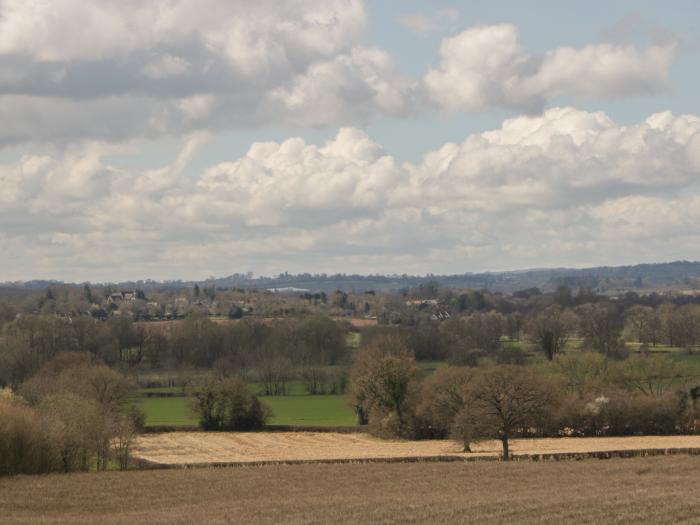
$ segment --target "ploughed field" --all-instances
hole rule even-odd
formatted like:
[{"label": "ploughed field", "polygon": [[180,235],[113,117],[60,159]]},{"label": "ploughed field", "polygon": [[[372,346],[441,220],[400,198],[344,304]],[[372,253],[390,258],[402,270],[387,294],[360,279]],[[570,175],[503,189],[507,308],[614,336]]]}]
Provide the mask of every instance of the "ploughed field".
[{"label": "ploughed field", "polygon": [[[177,465],[227,464],[273,462],[372,460],[409,458],[461,457],[466,458],[488,456],[497,457],[501,452],[501,443],[495,440],[478,443],[472,446],[473,453],[463,453],[460,444],[454,441],[444,440],[413,441],[383,440],[361,433],[307,432],[173,432],[158,434],[148,434],[140,436],[133,447],[133,456],[153,464],[178,466]],[[700,436],[642,436],[636,437],[604,438],[561,438],[517,439],[511,440],[511,452],[515,455],[600,452],[625,450],[668,449],[700,448]]]},{"label": "ploughed field", "polygon": [[0,479],[0,521],[5,524],[178,524],[201,523],[466,523],[495,524],[630,523],[695,524],[699,522],[697,484],[700,477],[700,456],[674,456],[668,457],[552,462],[397,463],[276,465],[260,467],[161,470],[16,477]]}]

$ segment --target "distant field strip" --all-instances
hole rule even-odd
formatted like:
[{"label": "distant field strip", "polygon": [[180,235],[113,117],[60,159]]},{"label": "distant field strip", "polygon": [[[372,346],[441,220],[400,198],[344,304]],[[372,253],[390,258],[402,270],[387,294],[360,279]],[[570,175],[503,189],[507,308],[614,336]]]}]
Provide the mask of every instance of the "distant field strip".
[{"label": "distant field strip", "polygon": [[[320,426],[352,426],[356,424],[356,416],[342,395],[291,395],[289,396],[278,396],[260,397],[260,400],[272,410],[272,416],[268,424],[275,425]],[[185,397],[147,397],[142,396],[134,398],[133,403],[144,411],[146,418],[146,426],[168,426],[197,425],[198,420],[191,410],[191,398]]]},{"label": "distant field strip", "polygon": [[[434,460],[456,458],[497,457],[500,453],[500,441],[488,441],[473,445],[473,453],[463,453],[458,443],[446,440],[416,441],[399,441],[381,440],[365,434],[356,434],[301,432],[206,433],[198,432],[174,432],[140,436],[134,447],[134,457],[155,465],[184,466],[190,465],[288,462],[311,461],[332,461],[430,458]],[[652,436],[647,437],[597,438],[552,438],[511,440],[511,450],[514,455],[534,455],[646,450],[695,449],[700,452],[700,436]]]}]

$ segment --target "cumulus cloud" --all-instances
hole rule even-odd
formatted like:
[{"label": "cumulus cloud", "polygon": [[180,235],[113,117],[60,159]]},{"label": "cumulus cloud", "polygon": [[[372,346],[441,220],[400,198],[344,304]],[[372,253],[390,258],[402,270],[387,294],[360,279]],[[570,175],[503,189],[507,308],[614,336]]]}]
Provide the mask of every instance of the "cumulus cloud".
[{"label": "cumulus cloud", "polygon": [[303,62],[318,56],[330,56],[342,50],[364,30],[366,15],[362,1],[355,0],[332,0],[321,5],[310,0],[260,0],[255,2],[210,0],[182,1],[157,0],[145,3],[137,0],[125,0],[119,4],[105,0],[99,0],[86,4],[78,0],[1,0],[0,5],[0,54],[26,56],[38,62],[92,61],[129,57],[145,49],[157,52],[165,50],[189,52],[198,47],[229,60],[239,70],[247,74],[278,68],[295,68],[295,61]]},{"label": "cumulus cloud", "polygon": [[[363,0],[331,0],[321,3],[310,0],[213,0],[93,1],[88,4],[75,0],[0,0],[0,122],[0,147],[27,142],[51,142],[64,146],[81,140],[118,142],[167,136],[178,137],[200,130],[250,129],[268,125],[317,126],[361,126],[376,116],[408,117],[438,108],[448,111],[475,111],[491,108],[538,110],[549,100],[560,95],[582,97],[606,97],[655,92],[666,84],[676,46],[660,43],[641,50],[630,45],[596,44],[579,49],[559,48],[541,55],[529,55],[521,46],[515,26],[491,26],[472,28],[442,42],[439,65],[420,78],[400,74],[389,52],[366,43],[369,20]],[[422,32],[455,25],[460,13],[447,9],[428,14],[414,13],[401,16],[400,22]]]},{"label": "cumulus cloud", "polygon": [[374,48],[355,48],[348,54],[341,55],[331,60],[316,63],[305,72],[294,78],[289,86],[279,88],[271,93],[271,100],[281,105],[283,113],[296,123],[307,125],[319,125],[329,122],[367,121],[377,111],[390,115],[404,115],[415,110],[418,85],[416,81],[397,73],[390,57],[385,51]]},{"label": "cumulus cloud", "polygon": [[470,28],[455,36],[443,40],[440,49],[440,64],[426,73],[423,80],[427,96],[436,106],[449,111],[476,111],[494,108],[507,108],[531,112],[540,111],[548,100],[563,95],[578,98],[605,98],[654,93],[668,85],[671,66],[676,54],[675,43],[654,44],[642,50],[630,45],[601,43],[589,45],[582,48],[560,47],[537,56],[527,53],[520,42],[517,27],[507,24]]},{"label": "cumulus cloud", "polygon": [[[301,78],[323,73],[324,64],[349,61],[344,78],[354,85],[381,91],[375,98],[381,99],[389,88],[378,76],[387,74],[384,56],[374,59],[372,50],[363,51],[361,44],[368,22],[363,0],[333,0],[321,3],[304,0],[262,1],[185,0],[174,2],[168,0],[111,2],[100,0],[88,4],[74,0],[0,0],[0,116],[5,124],[0,145],[30,140],[123,139],[169,134],[177,135],[204,128],[252,127],[272,122],[285,123],[284,104],[276,103],[271,93],[286,88],[293,93]],[[355,98],[346,103],[341,84],[323,86],[337,91],[328,95],[341,107],[355,104]],[[371,92],[363,97],[371,106],[375,96]],[[304,84],[313,89],[313,80]]]},{"label": "cumulus cloud", "polygon": [[185,167],[208,136],[199,134],[188,137],[174,163],[157,170],[126,169],[105,160],[115,149],[100,142],[74,148],[62,155],[28,155],[13,163],[0,165],[0,247],[9,255],[3,268],[6,278],[54,277],[80,279],[203,276],[252,269],[258,273],[283,271],[446,272],[551,265],[579,265],[694,256],[700,236],[695,229],[700,208],[700,117],[658,113],[635,125],[620,126],[602,112],[587,112],[566,107],[549,109],[539,116],[507,119],[500,128],[472,135],[429,152],[420,163],[400,162],[358,128],[344,128],[322,146],[293,137],[282,142],[256,143],[240,158],[211,166],[194,176]]}]

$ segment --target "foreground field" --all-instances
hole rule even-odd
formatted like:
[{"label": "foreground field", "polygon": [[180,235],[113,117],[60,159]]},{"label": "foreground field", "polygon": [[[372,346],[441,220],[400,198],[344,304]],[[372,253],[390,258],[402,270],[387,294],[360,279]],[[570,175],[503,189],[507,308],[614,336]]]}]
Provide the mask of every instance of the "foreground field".
[{"label": "foreground field", "polygon": [[479,463],[450,463],[295,465],[218,469],[139,471],[118,473],[55,475],[0,479],[0,506],[3,524],[99,524],[280,523],[452,523],[503,524],[620,523],[696,524],[699,520],[696,487],[700,470],[700,457],[646,458],[555,462]]},{"label": "foreground field", "polygon": [[[365,434],[320,433],[306,432],[203,433],[199,432],[174,432],[161,434],[145,435],[139,437],[134,447],[134,456],[156,464],[175,465],[218,463],[237,463],[318,460],[350,460],[392,458],[412,458],[442,456],[497,456],[501,453],[500,442],[488,441],[476,444],[471,454],[463,454],[457,442],[444,440],[420,441],[397,441],[381,440]],[[542,454],[553,453],[682,448],[700,448],[700,436],[653,436],[648,437],[598,438],[549,438],[512,440],[511,449],[514,454]]]}]

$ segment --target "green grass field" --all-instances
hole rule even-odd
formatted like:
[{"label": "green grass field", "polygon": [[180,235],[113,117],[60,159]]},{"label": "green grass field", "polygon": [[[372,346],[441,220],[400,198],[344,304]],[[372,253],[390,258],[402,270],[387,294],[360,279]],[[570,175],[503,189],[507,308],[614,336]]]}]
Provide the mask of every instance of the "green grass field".
[{"label": "green grass field", "polygon": [[341,395],[320,395],[316,396],[306,395],[299,396],[282,396],[260,397],[261,401],[271,408],[274,413],[269,424],[284,425],[325,426],[354,426],[356,422],[355,414],[347,404],[345,396]]},{"label": "green grass field", "polygon": [[146,418],[145,423],[147,427],[152,426],[166,426],[197,425],[197,418],[191,413],[190,406],[191,398],[183,397],[155,397],[151,398],[143,397],[134,397],[132,403],[145,412]]},{"label": "green grass field", "polygon": [[[274,425],[327,426],[351,426],[356,424],[355,415],[345,401],[345,397],[341,395],[290,395],[288,396],[278,396],[260,397],[261,401],[271,408],[273,415],[268,423]],[[197,425],[197,419],[190,411],[191,399],[186,397],[157,397],[149,398],[140,396],[133,398],[134,404],[143,410],[146,415],[146,426],[164,426]]]}]

